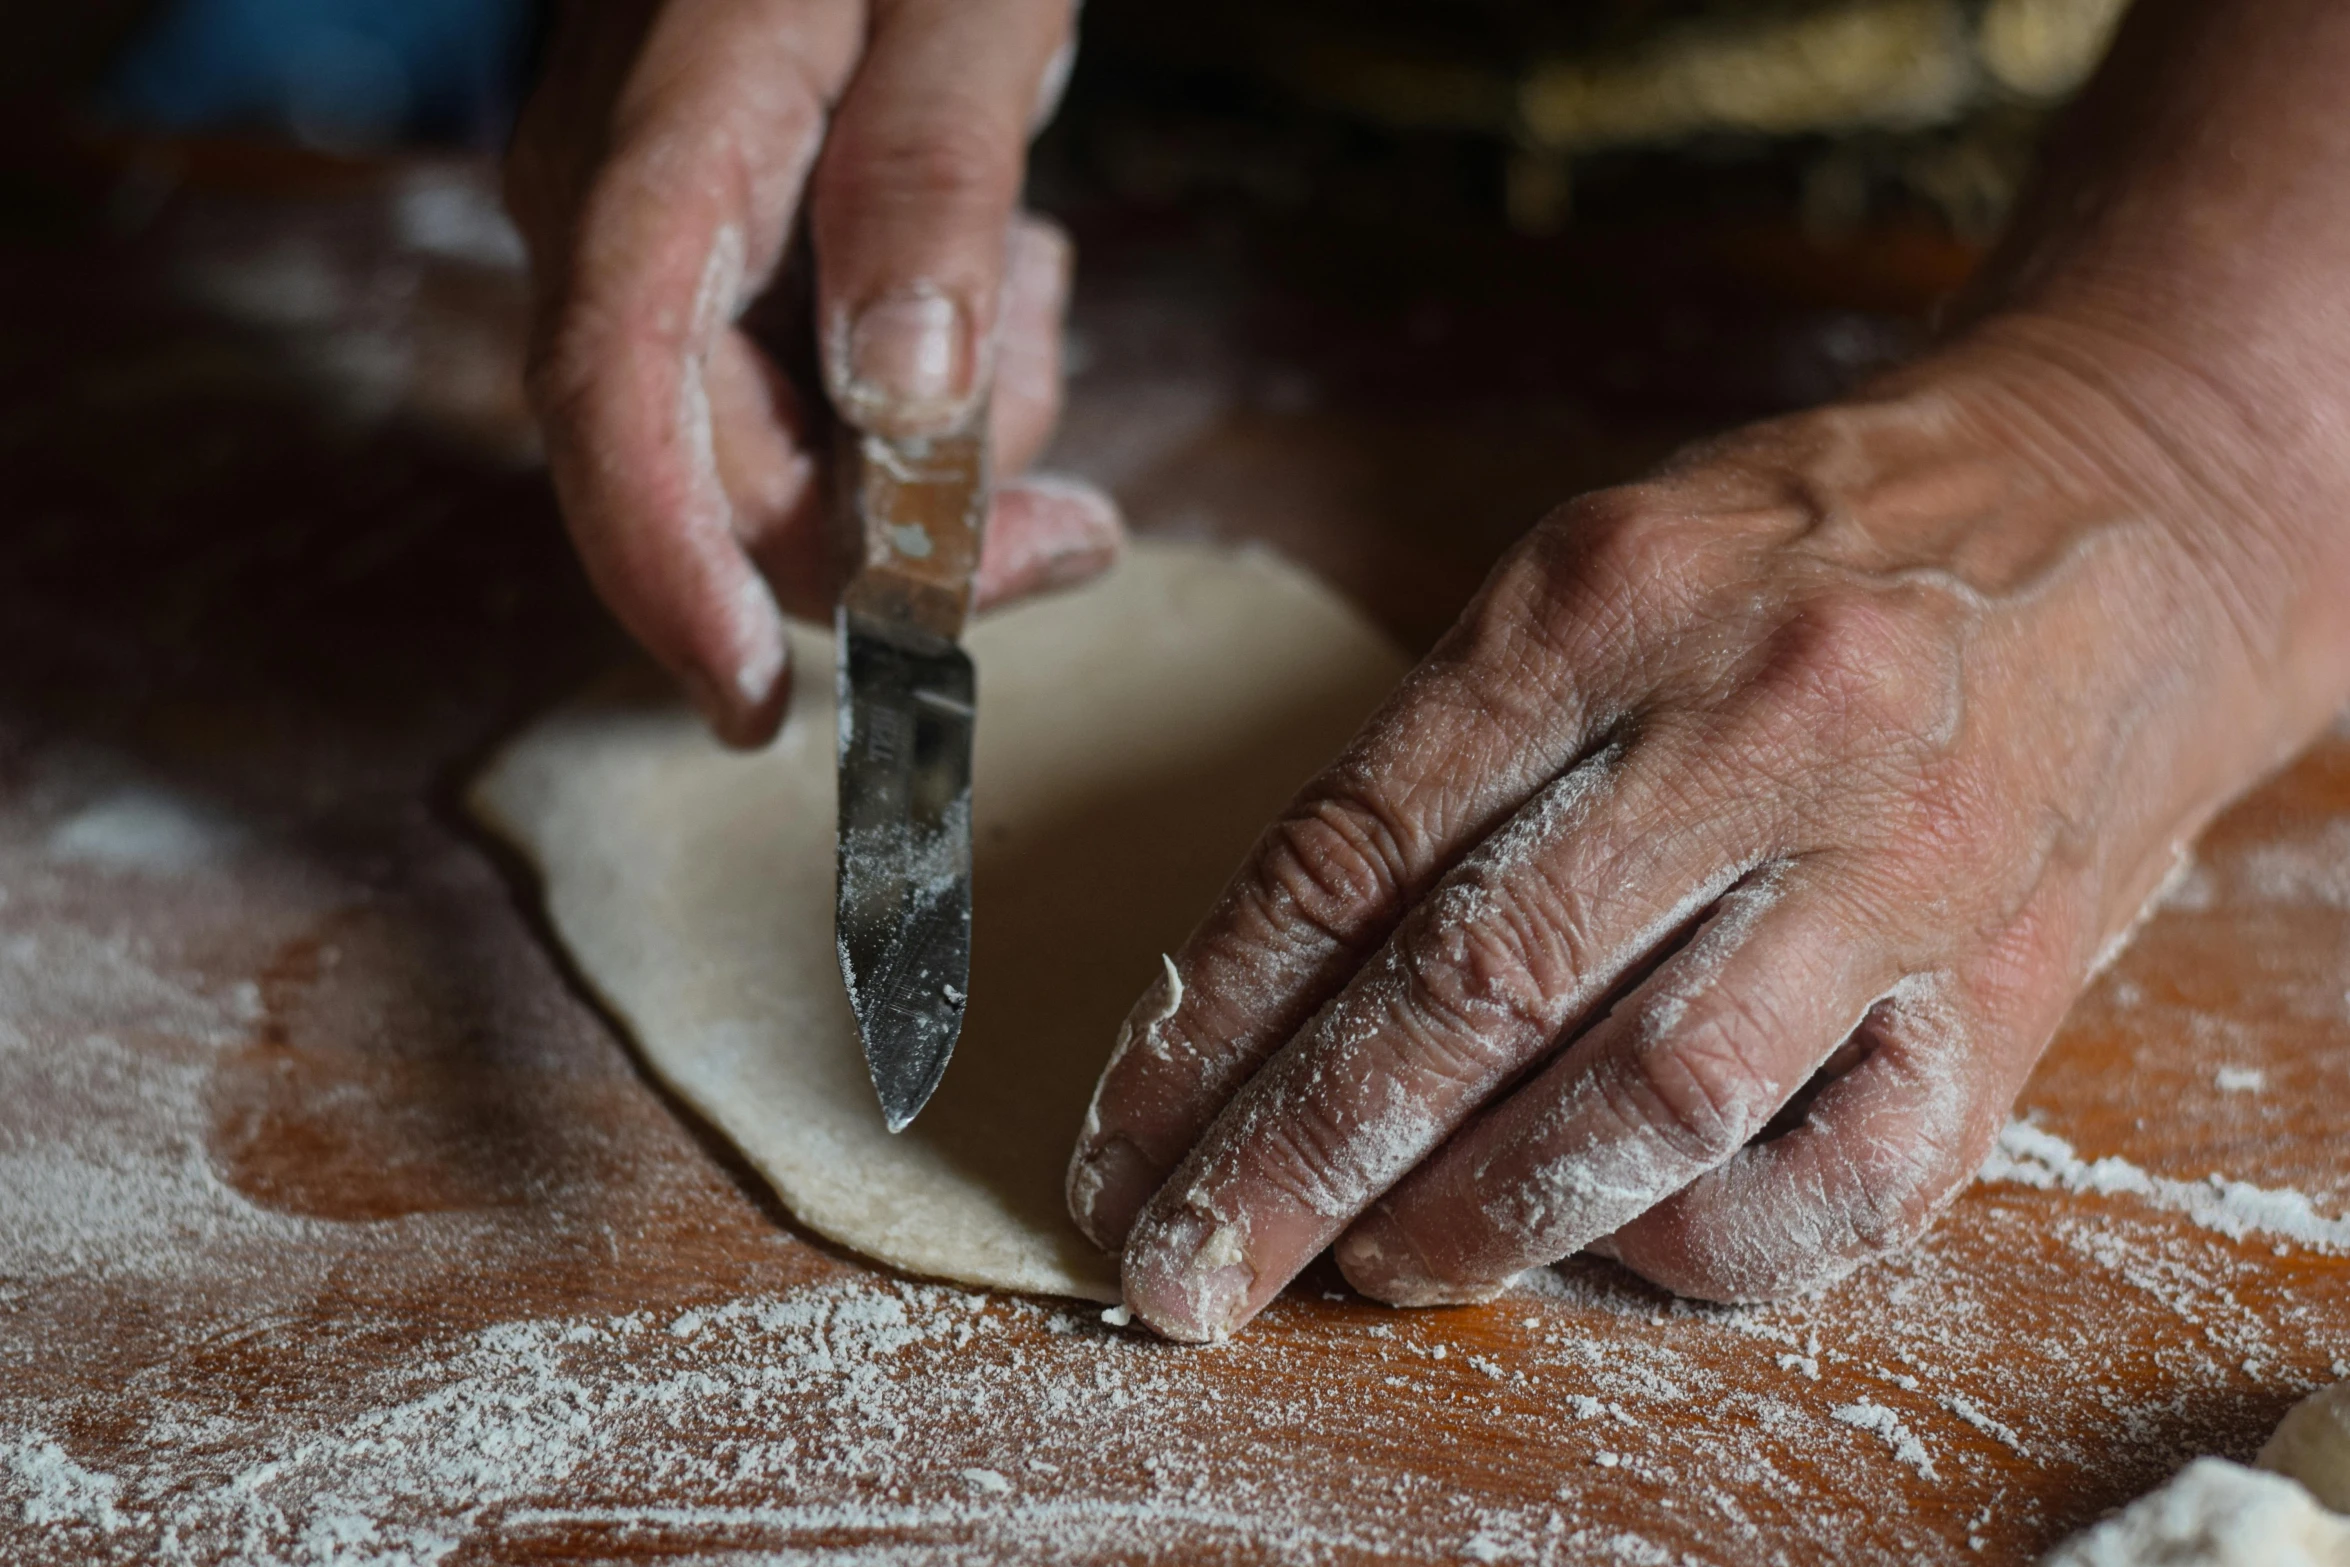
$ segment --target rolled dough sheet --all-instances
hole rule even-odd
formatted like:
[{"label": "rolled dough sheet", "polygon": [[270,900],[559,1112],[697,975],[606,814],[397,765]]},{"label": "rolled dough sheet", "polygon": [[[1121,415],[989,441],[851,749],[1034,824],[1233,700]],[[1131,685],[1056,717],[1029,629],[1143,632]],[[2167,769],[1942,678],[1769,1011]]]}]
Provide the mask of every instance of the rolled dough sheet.
[{"label": "rolled dough sheet", "polygon": [[553,925],[589,983],[634,1036],[650,1068],[737,1145],[805,1225],[851,1249],[914,1273],[1015,1290],[1115,1300],[1116,1270],[1065,1218],[1063,1164],[1120,1020],[1214,898],[1259,830],[1343,743],[1405,670],[1402,655],[1325,587],[1263,553],[1141,543],[1103,583],[992,616],[971,632],[981,709],[974,769],[974,959],[964,1035],[935,1099],[906,1134],[885,1131],[857,1042],[833,947],[835,800],[831,642],[825,632],[795,626],[793,714],[775,743],[756,755],[722,751],[683,707],[636,681],[608,683],[532,724],[494,759],[470,795],[475,813],[537,866]]}]

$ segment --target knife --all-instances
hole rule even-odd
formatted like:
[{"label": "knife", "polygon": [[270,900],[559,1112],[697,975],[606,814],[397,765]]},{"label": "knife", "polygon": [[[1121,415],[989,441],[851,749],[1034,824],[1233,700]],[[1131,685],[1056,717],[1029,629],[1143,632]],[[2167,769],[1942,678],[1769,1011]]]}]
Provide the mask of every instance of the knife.
[{"label": "knife", "polygon": [[889,439],[840,425],[835,483],[852,557],[835,618],[839,810],[836,939],[844,980],[885,1121],[893,1134],[910,1124],[936,1090],[961,1031],[969,984],[972,856],[970,787],[975,711],[974,668],[958,643],[969,611],[990,495],[984,402],[962,430],[933,438]]}]

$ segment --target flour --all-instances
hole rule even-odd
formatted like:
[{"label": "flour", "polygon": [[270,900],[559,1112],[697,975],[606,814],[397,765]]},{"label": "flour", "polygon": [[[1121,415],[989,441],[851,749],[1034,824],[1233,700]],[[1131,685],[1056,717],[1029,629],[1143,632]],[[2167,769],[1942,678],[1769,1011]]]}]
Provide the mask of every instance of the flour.
[{"label": "flour", "polygon": [[2303,1490],[2291,1482],[2216,1458],[2195,1461],[2167,1486],[2135,1502],[2120,1515],[2072,1541],[2047,1558],[2042,1567],[2350,1567],[2350,1523],[2320,1510]]},{"label": "flour", "polygon": [[2308,1197],[2298,1191],[2270,1189],[2215,1174],[2198,1183],[2156,1176],[2117,1156],[2084,1162],[2066,1141],[2023,1120],[2010,1122],[1978,1178],[2083,1193],[2132,1196],[2186,1216],[2199,1225],[2235,1240],[2257,1234],[2289,1240],[2332,1254],[2350,1253],[2350,1219],[2321,1217]]},{"label": "flour", "polygon": [[[215,1145],[218,1098],[279,1004],[256,968],[204,970],[67,894],[135,872],[50,854],[53,827],[124,783],[53,791],[31,830],[0,841],[0,1203],[0,1558],[15,1563],[399,1567],[470,1560],[642,1556],[879,1567],[1013,1560],[1050,1567],[1118,1554],[1317,1563],[1436,1558],[1515,1564],[2017,1560],[2090,1520],[2064,1498],[2144,1491],[2233,1429],[2244,1454],[2282,1407],[2349,1369],[2337,1310],[2273,1266],[2277,1245],[2340,1252],[2339,1221],[2246,1153],[2237,1177],[2192,1181],[2081,1154],[2041,1126],[2010,1127],[1980,1186],[1927,1241],[1823,1294],[1756,1308],[1678,1302],[1590,1258],[1527,1274],[1497,1310],[1393,1313],[1305,1290],[1211,1355],[1168,1347],[1083,1307],[890,1280],[784,1239],[743,1243],[735,1282],[698,1284],[622,1267],[606,1292],[569,1282],[528,1300],[452,1298],[448,1280],[604,1277],[596,1259],[671,1247],[668,1208],[579,1254],[562,1197],[344,1223],[268,1205]],[[2251,1117],[2315,1082],[2254,1019],[2182,1032],[2172,1087],[2199,1113]],[[202,871],[214,889],[270,861],[262,828],[231,815],[243,836]],[[614,1211],[616,1187],[588,1185],[589,1227]],[[2220,1088],[2220,1070],[2267,1072],[2260,1090]],[[1487,1465],[1451,1443],[1472,1415]]]},{"label": "flour", "polygon": [[2296,840],[2261,844],[2246,851],[2228,875],[2231,888],[2244,900],[2288,906],[2350,912],[2350,820],[2333,820]]},{"label": "flour", "polygon": [[1879,1436],[1898,1461],[1913,1469],[1923,1478],[1931,1481],[1939,1478],[1925,1447],[1895,1412],[1871,1400],[1837,1406],[1830,1411],[1831,1417],[1838,1422]]},{"label": "flour", "polygon": [[7,1449],[7,1469],[26,1491],[20,1514],[27,1525],[85,1525],[110,1534],[124,1526],[125,1520],[116,1505],[122,1483],[113,1476],[94,1474],[74,1462],[54,1442],[23,1434]]},{"label": "flour", "polygon": [[1983,1412],[1964,1396],[1953,1394],[1941,1394],[1935,1399],[1938,1404],[1976,1429],[1990,1436],[2021,1457],[2029,1459],[2032,1454],[2012,1428]]},{"label": "flour", "polygon": [[[785,1298],[748,1299],[701,1311],[690,1334],[645,1316],[517,1322],[474,1334],[442,1358],[397,1367],[360,1381],[352,1413],[216,1414],[201,1420],[167,1400],[144,1411],[131,1446],[145,1462],[121,1474],[84,1470],[46,1432],[10,1432],[10,1464],[25,1521],[78,1524],[100,1532],[96,1559],[209,1559],[226,1552],[263,1567],[319,1562],[442,1562],[483,1526],[515,1532],[602,1520],[640,1531],[718,1532],[765,1550],[790,1550],[842,1532],[868,1541],[875,1560],[927,1559],[878,1545],[894,1534],[966,1536],[968,1544],[1054,1541],[1037,1560],[1078,1560],[1112,1547],[1126,1531],[1183,1522],[1314,1558],[1393,1546],[1382,1530],[1335,1514],[1278,1522],[1264,1510],[1282,1486],[1275,1463],[1262,1481],[1220,1479],[1212,1502],[1159,1431],[1154,1408],[1180,1389],[1141,1342],[1094,1334],[1091,1375],[1046,1383],[1021,1423],[1032,1454],[1026,1480],[978,1457],[1004,1413],[998,1379],[1023,1363],[975,1346],[1052,1317],[1070,1334],[1086,1328],[1050,1307],[987,1300],[945,1288],[852,1282]],[[1125,1500],[1072,1499],[1038,1487],[1061,1469],[1155,1461],[1161,1477]],[[692,1489],[712,1498],[701,1505],[616,1509],[562,1505],[572,1477],[593,1472],[600,1484]],[[589,1369],[617,1348],[632,1358],[620,1377]],[[835,1493],[878,1478],[881,1496],[853,1503]],[[823,1439],[809,1436],[811,1406],[822,1411]],[[201,1450],[179,1450],[195,1427],[205,1432]]]},{"label": "flour", "polygon": [[412,250],[489,269],[519,272],[528,264],[524,240],[483,181],[449,170],[426,167],[409,173],[396,192],[392,213],[400,243]]},{"label": "flour", "polygon": [[971,800],[967,789],[948,804],[934,829],[906,819],[851,829],[840,850],[842,903],[849,905],[905,898],[910,908],[925,908],[948,896],[970,878]]},{"label": "flour", "polygon": [[170,791],[134,786],[114,790],[87,804],[52,828],[46,842],[51,858],[113,871],[165,875],[187,873],[234,852],[244,835],[237,824],[219,812]]}]

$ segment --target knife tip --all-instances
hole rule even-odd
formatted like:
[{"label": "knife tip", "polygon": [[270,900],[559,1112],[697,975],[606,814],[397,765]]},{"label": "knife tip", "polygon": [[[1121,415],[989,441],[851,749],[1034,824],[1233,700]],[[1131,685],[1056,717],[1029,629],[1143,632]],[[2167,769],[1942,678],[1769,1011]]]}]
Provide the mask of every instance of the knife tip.
[{"label": "knife tip", "polygon": [[947,1051],[926,1052],[924,1057],[909,1059],[904,1050],[867,1050],[867,1064],[884,1124],[891,1134],[903,1133],[916,1119],[934,1096],[947,1064]]},{"label": "knife tip", "polygon": [[894,1102],[884,1097],[881,1102],[884,1122],[887,1130],[893,1135],[901,1133],[913,1123],[927,1104],[930,1094],[926,1092],[910,1102],[902,1100]]}]

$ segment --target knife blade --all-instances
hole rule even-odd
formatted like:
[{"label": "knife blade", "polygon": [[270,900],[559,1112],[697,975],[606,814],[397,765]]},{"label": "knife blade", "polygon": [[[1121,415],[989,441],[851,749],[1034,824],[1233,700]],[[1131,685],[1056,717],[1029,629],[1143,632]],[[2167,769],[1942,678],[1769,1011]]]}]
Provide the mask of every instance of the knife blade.
[{"label": "knife blade", "polygon": [[871,1077],[890,1132],[903,1131],[935,1092],[959,1037],[968,995],[971,933],[971,765],[975,718],[975,675],[959,640],[969,610],[990,494],[984,406],[961,432],[932,438],[890,439],[843,428],[836,477],[853,554],[835,619],[839,817],[836,937],[842,971]]}]

